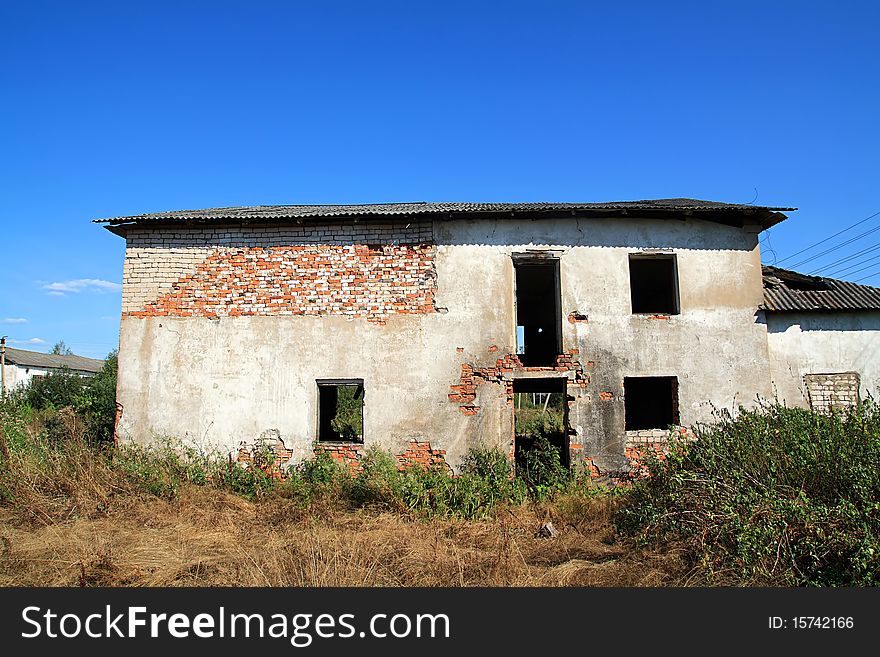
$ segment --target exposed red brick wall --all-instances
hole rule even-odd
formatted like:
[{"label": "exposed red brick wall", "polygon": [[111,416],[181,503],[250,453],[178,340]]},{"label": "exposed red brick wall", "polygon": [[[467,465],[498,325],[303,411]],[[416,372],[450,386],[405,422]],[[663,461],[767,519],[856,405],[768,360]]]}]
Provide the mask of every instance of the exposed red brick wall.
[{"label": "exposed red brick wall", "polygon": [[477,386],[490,382],[505,386],[508,403],[513,404],[513,381],[504,379],[503,375],[518,370],[553,373],[560,372],[572,372],[574,383],[585,389],[589,381],[589,376],[576,358],[579,350],[573,349],[558,356],[554,366],[542,367],[524,367],[516,354],[507,354],[497,359],[494,366],[486,367],[476,367],[470,364],[462,364],[459,382],[450,386],[451,391],[448,395],[448,400],[460,404],[459,409],[464,415],[476,415],[481,408],[474,404]]},{"label": "exposed red brick wall", "polygon": [[408,448],[400,455],[396,457],[399,469],[404,471],[407,467],[418,466],[427,468],[444,467],[448,467],[445,458],[446,450],[433,449],[428,441],[421,442],[416,440],[411,440]]},{"label": "exposed red brick wall", "polygon": [[644,443],[637,446],[629,446],[625,448],[625,455],[629,462],[631,470],[629,475],[634,478],[640,478],[648,475],[647,465],[645,463],[646,457],[652,455],[662,461],[666,458],[666,453],[667,445],[664,443]]},{"label": "exposed red brick wall", "polygon": [[[409,467],[418,467],[433,468],[438,467],[447,468],[446,458],[446,450],[434,449],[429,441],[420,441],[412,439],[403,453],[394,456],[400,470],[404,470]],[[364,445],[359,443],[327,443],[318,445],[315,451],[328,453],[335,460],[347,468],[353,474],[361,470],[361,459],[365,450]]]},{"label": "exposed red brick wall", "polygon": [[[237,462],[246,463],[251,467],[258,467],[271,477],[277,479],[281,479],[285,476],[283,466],[291,459],[292,451],[286,447],[283,440],[279,437],[262,440],[262,449],[245,443],[241,443],[237,456]],[[271,458],[266,459],[266,451]]]},{"label": "exposed red brick wall", "polygon": [[360,458],[365,448],[363,444],[359,443],[325,443],[318,445],[315,449],[315,453],[322,452],[327,453],[336,461],[343,466],[348,468],[352,474],[361,470]]},{"label": "exposed red brick wall", "polygon": [[142,310],[125,313],[132,317],[170,316],[177,317],[213,317],[297,315],[338,315],[364,318],[381,324],[389,315],[430,313],[434,311],[435,273],[435,247],[428,244],[371,246],[364,244],[344,245],[310,244],[294,246],[222,248],[215,251],[198,266],[193,274],[180,278],[169,292],[146,304]]}]

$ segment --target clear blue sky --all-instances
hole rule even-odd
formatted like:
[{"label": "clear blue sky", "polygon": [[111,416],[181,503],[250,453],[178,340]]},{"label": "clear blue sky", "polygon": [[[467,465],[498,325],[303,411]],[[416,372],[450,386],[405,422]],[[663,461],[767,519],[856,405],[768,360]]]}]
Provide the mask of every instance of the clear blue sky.
[{"label": "clear blue sky", "polygon": [[[769,245],[780,259],[880,210],[878,152],[880,144],[880,57],[877,45],[880,3],[872,2],[351,2],[4,2],[0,6],[0,220],[3,254],[0,331],[21,347],[46,350],[62,339],[79,354],[102,357],[117,344],[123,241],[89,220],[151,211],[251,204],[435,201],[600,201],[684,196],[733,202],[797,206],[801,210],[769,233]],[[879,216],[827,245],[880,225]],[[856,243],[864,248],[880,241],[880,231]],[[845,254],[844,248],[826,257],[826,263]]]}]

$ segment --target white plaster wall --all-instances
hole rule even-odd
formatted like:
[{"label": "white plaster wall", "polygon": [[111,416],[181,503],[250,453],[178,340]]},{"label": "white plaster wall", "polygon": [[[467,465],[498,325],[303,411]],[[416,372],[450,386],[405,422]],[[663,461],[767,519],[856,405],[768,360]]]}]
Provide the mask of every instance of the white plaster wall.
[{"label": "white plaster wall", "polygon": [[[296,459],[309,455],[317,424],[317,378],[363,378],[365,382],[365,441],[400,451],[410,438],[428,439],[456,465],[468,447],[480,444],[510,448],[513,418],[500,385],[489,384],[478,387],[479,414],[468,418],[447,397],[450,385],[458,384],[462,362],[485,368],[515,349],[514,274],[510,253],[550,247],[561,252],[563,350],[579,348],[581,363],[593,362],[588,389],[568,388],[576,398],[570,420],[586,450],[605,468],[624,467],[623,403],[621,385],[625,375],[678,375],[682,423],[711,420],[711,404],[728,408],[771,394],[766,327],[754,320],[761,298],[761,274],[756,232],[696,220],[564,219],[535,221],[435,221],[437,284],[436,305],[443,313],[390,316],[385,326],[339,317],[246,317],[217,319],[125,318],[121,325],[119,398],[125,407],[120,427],[123,437],[144,441],[160,433],[230,450],[267,429],[277,428]],[[665,249],[677,256],[682,314],[664,321],[631,315],[627,255],[646,249]],[[565,318],[574,310],[588,315],[588,321],[571,324]],[[610,402],[598,401],[601,390],[615,393]]]},{"label": "white plaster wall", "polygon": [[45,376],[49,370],[33,367],[27,368],[15,365],[6,364],[5,369],[5,380],[6,390],[9,391],[18,386],[26,386],[34,376]]},{"label": "white plaster wall", "polygon": [[880,312],[858,313],[766,313],[774,393],[780,400],[791,406],[809,406],[802,376],[812,373],[858,372],[861,384],[860,396],[864,398],[870,394],[876,399],[880,396]]}]

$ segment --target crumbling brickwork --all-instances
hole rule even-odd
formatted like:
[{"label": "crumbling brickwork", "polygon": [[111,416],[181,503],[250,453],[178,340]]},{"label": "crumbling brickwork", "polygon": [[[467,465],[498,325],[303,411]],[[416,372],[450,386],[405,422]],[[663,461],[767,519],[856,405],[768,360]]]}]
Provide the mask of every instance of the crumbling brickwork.
[{"label": "crumbling brickwork", "polygon": [[856,405],[859,401],[860,378],[858,373],[852,372],[845,373],[809,374],[803,376],[810,406],[814,410],[821,412],[828,412],[833,409],[841,409]]},{"label": "crumbling brickwork", "polygon": [[635,478],[642,477],[648,474],[645,460],[650,455],[664,461],[668,450],[670,437],[687,440],[696,440],[695,436],[691,429],[681,426],[672,431],[664,429],[631,430],[626,432],[625,456],[629,462],[630,470],[628,478]]},{"label": "crumbling brickwork", "polygon": [[414,466],[426,468],[447,468],[446,457],[446,450],[433,449],[430,442],[426,441],[419,441],[414,439],[410,441],[408,448],[401,454],[396,457],[399,469],[403,469]]},{"label": "crumbling brickwork", "polygon": [[247,464],[251,467],[258,467],[271,477],[277,479],[283,478],[285,469],[290,460],[293,453],[285,444],[277,430],[267,430],[252,444],[243,441],[239,446],[236,461]]},{"label": "crumbling brickwork", "polygon": [[366,447],[361,443],[323,443],[316,446],[315,453],[323,452],[327,454],[345,468],[348,468],[351,473],[355,473],[361,469],[360,459]]},{"label": "crumbling brickwork", "polygon": [[[468,363],[462,364],[459,382],[450,386],[451,391],[448,395],[448,400],[460,404],[459,409],[464,415],[476,415],[481,408],[474,404],[477,386],[492,382],[504,386],[508,403],[513,405],[513,379],[505,376],[518,370],[532,372],[546,372],[550,373],[565,372],[569,374],[570,382],[586,389],[590,377],[576,358],[579,350],[573,349],[558,355],[554,367],[524,367],[516,354],[507,354],[497,359],[494,366],[478,367]],[[498,349],[494,346],[489,348],[490,353]]]},{"label": "crumbling brickwork", "polygon": [[[243,225],[161,228],[133,228],[128,231],[124,269],[122,310],[124,316],[143,313],[149,304],[154,304],[153,314],[162,313],[155,304],[162,296],[179,294],[184,280],[189,279],[193,302],[204,300],[196,287],[209,284],[206,279],[199,280],[197,274],[209,258],[214,258],[214,272],[219,273],[223,263],[250,250],[265,255],[273,250],[295,247],[316,247],[316,253],[299,252],[300,265],[306,264],[311,256],[324,254],[334,265],[342,247],[358,246],[360,250],[352,269],[359,272],[370,271],[373,264],[383,270],[389,263],[387,256],[391,257],[393,273],[412,274],[412,257],[416,258],[426,269],[417,269],[427,277],[423,283],[433,290],[433,248],[424,246],[434,243],[431,222],[407,221],[385,221],[354,223],[317,223],[285,225]],[[388,302],[388,270],[378,273],[379,280],[387,284],[373,305],[389,312]],[[357,291],[359,284],[352,281],[326,281],[329,288],[339,283],[339,290]],[[259,299],[272,299],[274,290],[256,285],[254,291]],[[397,303],[409,305],[407,294],[420,293],[408,285],[402,296],[394,297]],[[264,273],[273,266],[270,260],[254,264],[254,272]],[[275,310],[269,303],[267,308],[254,308],[253,314],[266,314]],[[233,279],[225,280],[230,287],[255,281]],[[382,247],[410,247],[387,255]],[[373,254],[363,261],[364,248]],[[209,264],[201,274],[206,275],[213,267]],[[163,309],[169,312],[175,307],[172,303]],[[186,313],[186,303],[178,299],[182,307]],[[255,306],[266,305],[257,300]],[[235,296],[234,287],[228,291]]]},{"label": "crumbling brickwork", "polygon": [[[403,470],[409,467],[438,468],[448,468],[446,461],[446,450],[434,449],[429,441],[420,441],[412,438],[405,450],[400,454],[394,455],[399,470]],[[316,448],[316,452],[325,452],[332,458],[345,467],[353,474],[361,470],[361,460],[365,451],[365,446],[361,443],[321,443]]]}]

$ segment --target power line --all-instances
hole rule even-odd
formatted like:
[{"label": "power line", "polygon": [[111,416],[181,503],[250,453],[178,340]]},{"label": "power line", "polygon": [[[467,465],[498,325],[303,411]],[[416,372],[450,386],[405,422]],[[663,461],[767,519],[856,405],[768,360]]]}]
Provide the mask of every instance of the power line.
[{"label": "power line", "polygon": [[780,263],[806,252],[850,230],[855,227],[868,221],[876,216],[880,215],[880,211],[879,211],[859,221],[844,229],[797,252],[778,261]]},{"label": "power line", "polygon": [[821,267],[811,271],[810,274],[816,274],[827,269],[832,268],[838,265],[858,257],[864,254],[872,251],[879,247],[880,247],[880,243],[876,243],[860,251],[843,258],[839,259]]},{"label": "power line", "polygon": [[859,261],[842,269],[836,270],[827,274],[826,276],[831,277],[842,275],[856,267],[858,267],[867,263],[875,261],[880,259],[880,255],[877,255],[870,258]]},{"label": "power line", "polygon": [[852,281],[852,282],[856,283],[873,277],[879,274],[880,274],[880,271],[877,271],[873,273],[861,278],[856,280],[857,281]]},{"label": "power line", "polygon": [[871,264],[856,270],[850,273],[849,276],[851,276],[858,273],[863,271],[869,269],[876,267],[876,264]]},{"label": "power line", "polygon": [[878,231],[880,231],[880,226],[877,226],[846,241],[836,246],[830,248],[820,253],[792,265],[792,267],[797,267],[822,257],[827,254],[837,250],[854,242],[861,238]]}]

